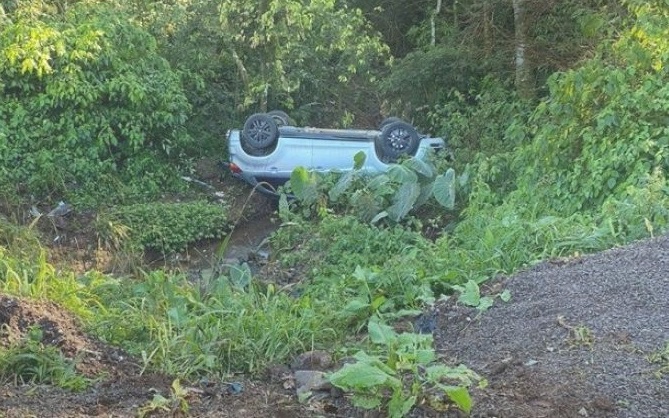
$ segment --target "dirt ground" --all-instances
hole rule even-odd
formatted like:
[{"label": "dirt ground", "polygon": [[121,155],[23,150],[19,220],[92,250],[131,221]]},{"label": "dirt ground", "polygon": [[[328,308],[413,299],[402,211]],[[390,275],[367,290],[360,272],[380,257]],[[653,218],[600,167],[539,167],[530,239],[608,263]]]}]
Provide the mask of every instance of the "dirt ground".
[{"label": "dirt ground", "polygon": [[[498,298],[490,309],[482,313],[458,304],[454,298],[438,303],[431,313],[437,321],[434,333],[437,351],[448,364],[465,364],[488,380],[487,388],[473,390],[474,402],[472,417],[523,418],[599,417],[624,418],[669,417],[669,280],[669,237],[660,237],[593,255],[545,262],[512,277],[500,278],[484,289],[492,295],[508,289],[512,300],[505,302]],[[336,391],[315,402],[299,403],[289,370],[282,365],[253,380],[243,376],[230,376],[226,382],[180,382],[183,387],[180,397],[171,395],[175,377],[141,371],[140,361],[83,333],[77,321],[56,305],[26,301],[0,294],[0,345],[25,334],[31,325],[39,324],[43,330],[43,343],[57,345],[67,356],[79,358],[78,371],[98,379],[90,389],[78,394],[48,386],[21,385],[16,382],[0,382],[0,418],[19,417],[135,417],[140,411],[153,412],[146,416],[239,417],[362,417],[366,418],[383,417],[384,413],[357,411]],[[248,201],[253,213],[239,223],[231,257],[242,257],[245,250],[257,248],[259,236],[273,228],[269,220],[272,206],[265,200]],[[417,407],[411,417],[462,417],[458,412],[441,413]],[[158,393],[168,400],[159,407],[151,408],[151,402]],[[185,415],[178,406],[181,398],[187,402],[188,411]]]},{"label": "dirt ground", "polygon": [[660,373],[661,368],[669,365],[669,237],[664,236],[585,257],[547,262],[512,277],[498,281],[493,285],[494,291],[509,290],[513,298],[507,303],[497,300],[494,306],[483,314],[448,302],[437,308],[437,330],[435,334],[438,350],[446,359],[467,365],[488,379],[490,387],[476,393],[475,417],[539,418],[544,417],[615,417],[624,418],[669,417],[669,375]]}]

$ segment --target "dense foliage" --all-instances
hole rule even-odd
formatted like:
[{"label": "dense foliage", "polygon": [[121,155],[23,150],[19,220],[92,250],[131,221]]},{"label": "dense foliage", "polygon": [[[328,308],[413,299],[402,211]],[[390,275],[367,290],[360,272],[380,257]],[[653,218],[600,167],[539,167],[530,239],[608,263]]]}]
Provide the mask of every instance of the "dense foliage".
[{"label": "dense foliage", "polygon": [[102,211],[98,216],[96,228],[103,242],[115,249],[129,248],[136,251],[153,250],[165,254],[169,254],[185,250],[190,245],[205,240],[221,239],[231,229],[228,222],[226,209],[217,204],[211,204],[205,201],[193,201],[180,203],[153,203],[118,206],[106,211]]},{"label": "dense foliage", "polygon": [[2,182],[12,184],[19,193],[32,193],[39,197],[49,195],[98,199],[108,194],[121,195],[128,189],[156,193],[173,175],[173,170],[159,162],[171,157],[176,161],[182,147],[191,140],[184,127],[190,105],[182,91],[179,78],[157,52],[155,40],[140,27],[128,21],[127,17],[115,9],[104,6],[79,5],[71,8],[63,16],[43,14],[34,15],[20,8],[0,31],[0,88],[3,98],[0,108],[0,154]]}]

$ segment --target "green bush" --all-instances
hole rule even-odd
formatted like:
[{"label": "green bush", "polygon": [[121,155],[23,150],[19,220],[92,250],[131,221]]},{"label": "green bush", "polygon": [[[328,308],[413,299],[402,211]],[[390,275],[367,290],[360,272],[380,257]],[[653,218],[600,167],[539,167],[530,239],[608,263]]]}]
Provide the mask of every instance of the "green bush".
[{"label": "green bush", "polygon": [[[637,22],[615,42],[602,44],[598,55],[574,69],[553,76],[549,82],[550,96],[541,102],[528,119],[522,116],[506,125],[503,141],[518,147],[511,152],[501,146],[501,153],[476,160],[468,183],[469,197],[460,222],[451,235],[438,241],[437,262],[444,267],[443,282],[450,283],[471,280],[480,281],[500,272],[508,273],[543,258],[600,250],[665,230],[669,217],[665,172],[669,169],[666,110],[669,106],[669,93],[666,67],[669,63],[669,13],[654,4],[639,2],[633,9]],[[499,113],[511,117],[506,106],[500,106]]]},{"label": "green bush", "polygon": [[181,149],[192,140],[183,127],[190,107],[182,91],[179,77],[157,53],[155,40],[120,10],[108,5],[79,4],[72,5],[64,15],[41,14],[36,18],[20,6],[0,29],[0,96],[0,174],[1,182],[13,185],[22,194],[84,200],[88,205],[118,197],[117,190],[132,190],[137,194],[155,194],[176,178],[174,167],[167,168],[165,162],[171,157],[175,163]]},{"label": "green bush", "polygon": [[[328,173],[312,172],[303,167],[298,167],[292,172],[290,180],[282,189],[293,195],[298,203],[297,207],[302,210],[302,216],[309,217],[313,213],[323,216],[330,211],[353,215],[361,221],[375,224],[382,220],[395,224],[408,219],[410,214],[427,203],[437,204],[441,209],[453,209],[455,202],[455,171],[449,168],[440,173],[433,161],[437,160],[436,155],[431,155],[428,161],[412,158],[407,158],[397,163],[390,164],[386,173],[371,175],[362,168],[366,157],[362,151],[353,156],[355,161],[351,170],[344,173]],[[283,195],[280,202],[280,215],[290,219],[288,200]],[[438,162],[444,163],[445,158]]]},{"label": "green bush", "polygon": [[615,43],[602,45],[598,56],[585,62],[579,68],[555,75],[549,80],[550,98],[540,103],[530,120],[529,132],[533,134],[533,142],[517,152],[513,167],[520,192],[553,207],[556,212],[567,216],[577,211],[598,211],[605,200],[612,196],[621,196],[629,188],[643,184],[648,176],[657,170],[664,172],[669,169],[669,141],[667,111],[669,107],[669,73],[665,70],[669,62],[669,15],[657,6],[645,3],[632,11],[638,16],[635,25],[621,35]]},{"label": "green bush", "polygon": [[167,253],[182,251],[189,245],[201,240],[222,238],[230,230],[226,208],[219,205],[201,201],[178,203],[157,203],[137,204],[115,207],[107,212],[100,213],[96,222],[98,233],[106,243],[113,247],[128,246],[132,249],[144,250],[149,249]]},{"label": "green bush", "polygon": [[419,234],[401,226],[385,227],[378,227],[361,222],[351,216],[341,216],[328,215],[317,223],[298,221],[279,229],[271,239],[271,243],[276,255],[285,267],[310,266],[309,277],[336,277],[352,273],[357,266],[370,267],[381,267],[393,259],[414,251],[428,251],[429,243]]}]

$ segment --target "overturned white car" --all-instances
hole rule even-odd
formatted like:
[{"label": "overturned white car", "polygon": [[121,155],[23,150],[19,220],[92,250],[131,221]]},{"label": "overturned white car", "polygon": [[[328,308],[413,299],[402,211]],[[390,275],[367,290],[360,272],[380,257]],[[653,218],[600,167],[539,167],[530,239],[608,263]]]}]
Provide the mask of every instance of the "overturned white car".
[{"label": "overturned white car", "polygon": [[[296,167],[303,167],[309,170],[322,171],[337,171],[344,172],[352,169],[355,155],[362,151],[366,157],[362,169],[371,174],[388,171],[389,165],[402,156],[411,156],[422,160],[432,151],[439,151],[445,148],[446,144],[443,138],[434,138],[418,134],[413,126],[397,118],[388,118],[381,123],[378,130],[342,129],[329,129],[293,126],[288,115],[278,110],[267,113],[252,114],[246,121],[243,129],[232,129],[228,131],[229,161],[228,166],[233,175],[242,179],[255,187],[260,183],[266,182],[272,185],[280,184],[288,180]],[[271,189],[259,187],[260,191],[272,193]]]}]

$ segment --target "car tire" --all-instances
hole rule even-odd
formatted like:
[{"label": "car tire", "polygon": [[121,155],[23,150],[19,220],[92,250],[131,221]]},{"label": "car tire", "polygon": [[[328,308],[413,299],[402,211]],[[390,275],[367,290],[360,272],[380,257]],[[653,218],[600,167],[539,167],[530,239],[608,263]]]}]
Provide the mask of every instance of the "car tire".
[{"label": "car tire", "polygon": [[419,146],[420,138],[413,126],[403,121],[394,121],[384,126],[379,137],[377,139],[377,145],[381,152],[381,157],[386,159],[395,160],[403,155],[414,156]]},{"label": "car tire", "polygon": [[279,136],[279,130],[276,120],[268,114],[262,113],[257,113],[248,117],[244,125],[241,138],[244,146],[245,145],[252,149],[259,150],[268,148],[275,144]]},{"label": "car tire", "polygon": [[400,118],[396,117],[386,117],[379,125],[379,130],[383,130],[384,127],[391,123],[398,122],[402,122],[404,121]]},{"label": "car tire", "polygon": [[267,113],[267,114],[271,116],[276,122],[278,126],[285,126],[294,125],[294,123],[290,117],[286,112],[279,110],[273,110]]}]

